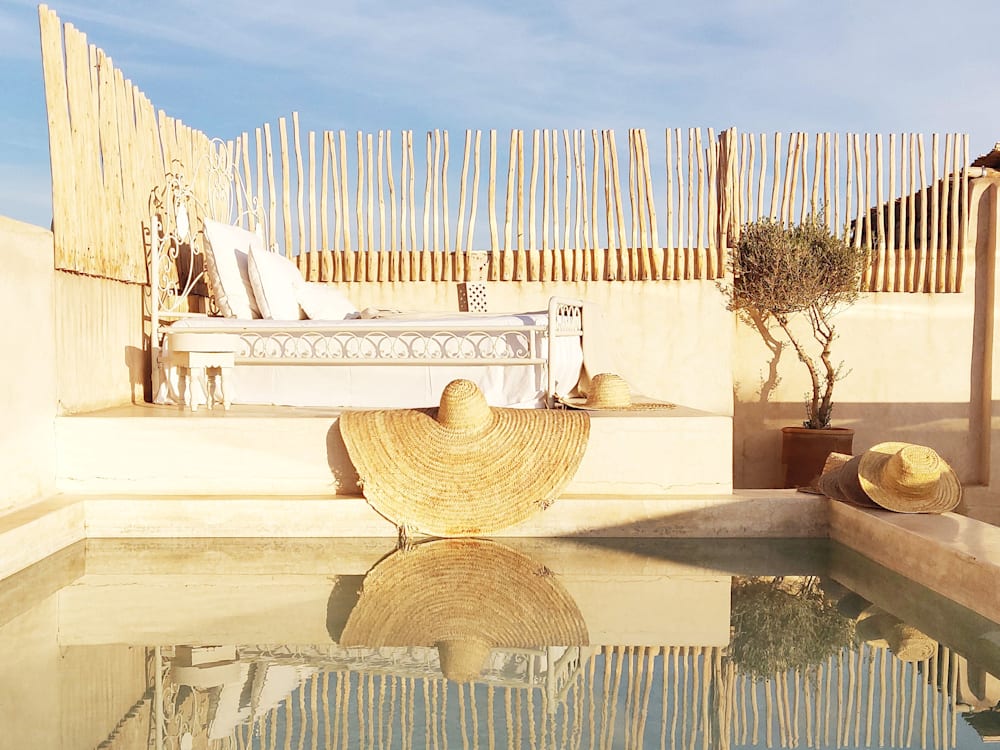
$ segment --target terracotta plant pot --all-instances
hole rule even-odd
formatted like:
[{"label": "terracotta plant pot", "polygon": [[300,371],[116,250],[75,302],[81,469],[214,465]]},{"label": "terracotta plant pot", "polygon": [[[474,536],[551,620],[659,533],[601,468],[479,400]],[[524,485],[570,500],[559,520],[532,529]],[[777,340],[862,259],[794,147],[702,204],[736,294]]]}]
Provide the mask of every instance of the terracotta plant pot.
[{"label": "terracotta plant pot", "polygon": [[791,426],[782,428],[782,447],[781,460],[784,467],[784,488],[791,488],[811,485],[819,476],[828,455],[832,452],[852,454],[854,430],[850,428],[836,428],[814,429],[802,427]]}]

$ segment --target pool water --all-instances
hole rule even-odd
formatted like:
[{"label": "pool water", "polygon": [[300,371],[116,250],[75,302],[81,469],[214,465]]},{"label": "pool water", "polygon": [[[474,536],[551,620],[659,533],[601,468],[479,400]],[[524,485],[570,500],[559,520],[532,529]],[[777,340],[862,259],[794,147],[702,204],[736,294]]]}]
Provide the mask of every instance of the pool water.
[{"label": "pool water", "polygon": [[187,540],[90,540],[71,547],[0,583],[0,750],[94,748],[463,748],[972,748],[1000,737],[1000,627],[848,550],[825,540],[435,540],[395,551],[387,540]]}]

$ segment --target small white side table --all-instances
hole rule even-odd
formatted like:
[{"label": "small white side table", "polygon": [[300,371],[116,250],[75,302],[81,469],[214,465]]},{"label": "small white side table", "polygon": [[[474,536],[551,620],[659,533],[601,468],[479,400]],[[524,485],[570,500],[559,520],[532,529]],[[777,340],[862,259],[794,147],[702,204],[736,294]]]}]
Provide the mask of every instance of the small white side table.
[{"label": "small white side table", "polygon": [[[187,331],[171,332],[167,331],[168,366],[177,367],[186,406],[193,412],[204,402],[212,409],[218,403],[228,410],[231,404],[231,386],[229,381],[235,362],[235,354],[240,338],[235,334],[198,334]],[[205,391],[200,387],[203,382],[207,385]]]}]

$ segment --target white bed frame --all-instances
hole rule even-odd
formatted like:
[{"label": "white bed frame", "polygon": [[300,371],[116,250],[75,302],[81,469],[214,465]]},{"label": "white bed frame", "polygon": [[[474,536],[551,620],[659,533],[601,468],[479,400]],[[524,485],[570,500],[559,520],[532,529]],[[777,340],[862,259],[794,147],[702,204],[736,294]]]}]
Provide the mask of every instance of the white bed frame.
[{"label": "white bed frame", "polygon": [[[515,326],[488,324],[474,313],[446,326],[408,323],[403,331],[395,324],[390,335],[378,319],[368,321],[298,322],[296,326],[260,320],[236,329],[231,325],[186,327],[184,339],[190,342],[194,336],[219,339],[224,333],[232,343],[235,365],[337,366],[341,365],[512,366],[541,365],[546,375],[545,401],[548,406],[555,405],[556,338],[575,336],[583,347],[584,321],[582,301],[556,297],[550,298],[546,324]],[[200,227],[204,217],[241,225],[251,230],[264,225],[263,214],[241,182],[223,144],[218,144],[214,157],[188,180],[182,165],[177,164],[150,196],[150,352],[154,394],[158,391],[164,369],[172,364],[164,342],[172,323],[187,317],[206,317],[210,312],[189,310],[190,301],[203,297],[211,311],[216,309],[203,268],[205,235]],[[213,346],[194,347],[194,351],[212,351]],[[499,336],[507,343],[502,347],[495,346]]]}]

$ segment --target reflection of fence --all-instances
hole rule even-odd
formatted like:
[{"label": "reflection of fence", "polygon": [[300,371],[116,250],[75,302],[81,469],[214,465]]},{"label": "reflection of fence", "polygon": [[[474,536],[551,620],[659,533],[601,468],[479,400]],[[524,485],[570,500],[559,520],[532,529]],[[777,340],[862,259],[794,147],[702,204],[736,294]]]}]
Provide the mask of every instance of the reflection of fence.
[{"label": "reflection of fence", "polygon": [[[486,678],[464,685],[441,679],[432,649],[358,650],[323,647],[319,650],[258,650],[254,655],[258,682],[263,664],[308,664],[297,687],[275,708],[245,714],[245,720],[210,748],[362,747],[413,748],[427,739],[427,747],[669,747],[705,750],[749,745],[779,748],[889,747],[946,749],[956,747],[959,657],[943,646],[931,660],[903,663],[886,650],[863,645],[855,651],[845,650],[807,674],[791,671],[757,683],[738,672],[719,647],[606,647],[574,667],[560,694],[544,687],[545,680],[526,680],[524,665],[490,664]],[[206,711],[218,697],[191,702],[188,724],[211,723]],[[555,673],[574,660],[571,650],[550,653],[545,668]],[[178,738],[169,732],[164,747],[173,748]],[[241,648],[241,659],[250,658],[250,651]]]},{"label": "reflection of fence", "polygon": [[[413,131],[301,131],[298,115],[279,119],[276,133],[268,123],[229,142],[221,149],[267,216],[271,237],[310,279],[328,281],[474,280],[469,251],[489,250],[489,280],[658,280],[715,279],[725,272],[725,249],[733,244],[744,221],[764,217],[790,222],[822,209],[832,228],[849,227],[851,241],[873,248],[865,288],[872,291],[959,291],[968,229],[968,138],[955,134],[931,136],[929,170],[923,135],[800,133],[764,135],[696,128],[667,128],[657,135],[633,128],[620,142],[613,130],[466,131],[454,155],[448,131],[435,130],[415,139]],[[52,168],[56,259],[59,268],[132,281],[145,281],[143,254],[146,198],[171,164],[195,165],[216,150],[208,137],[159,112],[86,37],[42,6],[40,14]]]},{"label": "reflection of fence", "polygon": [[956,746],[957,727],[956,690],[958,667],[955,654],[943,646],[932,659],[915,663],[901,662],[888,650],[863,644],[855,651],[846,650],[822,665],[810,677],[799,673],[780,674],[757,684],[740,674],[732,683],[722,724],[729,727],[728,741],[736,745],[763,742],[769,747],[875,747],[914,747],[942,749]]}]

